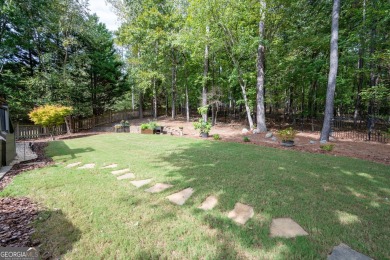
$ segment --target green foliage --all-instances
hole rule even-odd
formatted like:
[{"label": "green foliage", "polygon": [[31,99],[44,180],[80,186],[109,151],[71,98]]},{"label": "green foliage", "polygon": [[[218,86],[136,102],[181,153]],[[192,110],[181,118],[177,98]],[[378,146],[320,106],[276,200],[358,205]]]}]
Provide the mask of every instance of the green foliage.
[{"label": "green foliage", "polygon": [[[0,93],[6,96],[13,118],[23,119],[34,106],[55,103],[73,107],[74,114],[85,116],[102,113],[108,109],[118,110],[133,109],[141,104],[141,108],[150,109],[154,97],[159,109],[167,107],[164,101],[176,97],[176,106],[184,102],[186,89],[188,89],[190,108],[199,106],[199,94],[204,83],[207,87],[209,104],[233,104],[236,110],[246,103],[252,112],[256,105],[256,58],[258,43],[264,43],[266,52],[266,90],[264,100],[272,112],[287,111],[289,119],[299,116],[317,118],[324,110],[329,59],[329,36],[331,1],[266,1],[266,8],[260,6],[260,1],[245,0],[207,1],[191,0],[185,1],[161,0],[133,1],[108,0],[124,22],[115,37],[116,44],[125,50],[121,55],[125,64],[120,61],[119,55],[114,48],[112,35],[94,15],[88,15],[85,1],[39,0],[33,1],[13,0],[0,3],[0,83]],[[361,117],[365,118],[369,110],[377,116],[387,116],[390,108],[389,96],[390,90],[389,79],[390,47],[387,35],[389,26],[388,11],[390,6],[388,1],[348,1],[343,2],[339,36],[340,54],[335,101],[335,109],[342,114],[353,114],[356,110]],[[266,33],[265,38],[259,39],[259,19],[264,13]],[[208,74],[203,76],[205,45],[209,46]],[[172,69],[177,70],[176,89],[173,85]],[[246,101],[242,91],[246,90]]]},{"label": "green foliage", "polygon": [[35,124],[40,125],[46,127],[48,127],[51,134],[52,135],[53,135],[54,127],[63,124],[65,121],[65,117],[71,114],[72,113],[72,109],[73,108],[59,105],[45,105],[36,108],[29,113],[30,120],[34,122]]},{"label": "green foliage", "polygon": [[154,130],[158,125],[156,122],[152,121],[150,121],[150,122],[142,124],[141,125],[141,130],[150,129],[150,130]]},{"label": "green foliage", "polygon": [[219,134],[214,134],[213,137],[214,140],[221,140],[221,138]]},{"label": "green foliage", "polygon": [[126,127],[129,127],[130,125],[129,121],[121,120],[119,124],[115,124],[114,127],[117,131],[117,129],[122,129]]},{"label": "green foliage", "polygon": [[243,139],[244,142],[250,142],[250,138],[248,136],[244,136]]},{"label": "green foliage", "polygon": [[369,101],[378,103],[381,105],[385,105],[389,103],[390,101],[390,89],[383,85],[379,85],[377,86],[373,86],[366,89],[362,90],[360,94],[362,101],[366,102],[370,102]]},{"label": "green foliage", "polygon": [[206,115],[208,112],[208,107],[209,107],[207,104],[206,106],[202,106],[197,108],[198,113],[201,115]]},{"label": "green foliage", "polygon": [[195,122],[193,123],[195,130],[199,130],[200,133],[209,133],[211,131],[212,125],[210,121],[205,122],[203,119],[199,119],[198,122]]},{"label": "green foliage", "polygon": [[290,127],[288,128],[287,128],[283,130],[279,130],[278,133],[281,138],[283,141],[287,141],[294,140],[295,137],[297,133],[298,132],[291,127]]},{"label": "green foliage", "polygon": [[120,124],[124,127],[126,127],[130,126],[129,121],[125,120],[121,120]]},{"label": "green foliage", "polygon": [[335,145],[336,144],[322,144],[324,145],[320,145],[321,150],[328,151],[332,151],[334,149]]},{"label": "green foliage", "polygon": [[0,6],[0,25],[0,93],[5,95],[10,106],[13,118],[26,119],[26,115],[34,106],[55,103],[73,107],[73,114],[87,116],[93,114],[100,114],[128,89],[124,84],[125,78],[121,71],[122,64],[119,59],[113,44],[113,37],[104,24],[99,23],[97,16],[88,14],[85,3],[74,0],[64,1],[60,0],[46,1],[41,0],[29,1],[16,0],[3,2]]}]

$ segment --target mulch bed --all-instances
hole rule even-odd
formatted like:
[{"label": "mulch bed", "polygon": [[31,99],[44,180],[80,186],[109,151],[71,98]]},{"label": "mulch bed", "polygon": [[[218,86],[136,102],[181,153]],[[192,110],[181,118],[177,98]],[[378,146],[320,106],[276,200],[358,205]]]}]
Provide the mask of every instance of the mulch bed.
[{"label": "mulch bed", "polygon": [[[32,240],[32,235],[34,232],[34,228],[32,227],[32,223],[36,218],[38,214],[39,208],[38,204],[26,197],[5,197],[0,199],[0,246],[3,247],[9,246],[14,247],[27,247],[36,246]],[[37,142],[32,146],[33,151],[37,153],[38,158],[33,160],[27,161],[14,165],[10,171],[0,180],[0,191],[6,187],[10,183],[15,176],[29,170],[40,168],[53,163],[51,159],[46,157],[44,153],[44,149],[48,144],[45,142]]]},{"label": "mulch bed", "polygon": [[32,223],[37,216],[38,212],[38,205],[28,198],[24,197],[20,197],[16,198],[7,197],[5,198],[0,198],[0,246],[3,247],[9,246],[12,247],[28,247],[35,246],[31,238],[31,237],[34,232],[34,228],[32,227]]}]

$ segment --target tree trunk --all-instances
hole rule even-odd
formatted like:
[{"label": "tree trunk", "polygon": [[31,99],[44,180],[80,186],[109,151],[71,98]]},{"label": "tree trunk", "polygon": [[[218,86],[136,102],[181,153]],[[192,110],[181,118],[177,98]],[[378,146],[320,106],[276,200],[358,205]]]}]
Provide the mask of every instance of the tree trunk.
[{"label": "tree trunk", "polygon": [[169,103],[168,98],[168,91],[166,88],[165,103],[165,116],[168,117],[168,107]]},{"label": "tree trunk", "polygon": [[143,117],[143,94],[141,89],[139,92],[139,118],[142,119]]},{"label": "tree trunk", "polygon": [[[203,79],[202,98],[202,106],[207,106],[207,93],[208,79],[209,61],[209,47],[208,43],[206,43],[204,55],[204,64]],[[207,113],[203,115],[202,114],[203,121],[206,122],[207,122]],[[209,28],[207,25],[206,30],[206,37],[208,37],[209,32]]]},{"label": "tree trunk", "polygon": [[189,122],[190,122],[190,117],[189,104],[188,89],[188,85],[186,81],[185,91],[185,95],[186,109],[185,108],[186,112],[186,121]]},{"label": "tree trunk", "polygon": [[328,84],[327,88],[326,101],[325,112],[322,130],[320,140],[328,141],[331,129],[331,121],[333,116],[334,104],[334,98],[336,85],[336,81],[338,66],[338,34],[339,20],[340,4],[340,0],[334,0],[333,4],[332,17],[332,27],[330,47],[330,68],[328,78]]},{"label": "tree trunk", "polygon": [[134,101],[135,103],[134,94],[134,86],[132,86],[131,91],[132,106],[132,109],[133,113],[135,109],[135,105]]},{"label": "tree trunk", "polygon": [[[374,17],[373,19],[372,17],[370,28],[371,26],[370,38],[369,57],[370,63],[369,61],[370,79],[370,87],[374,87],[378,85],[378,81],[379,79],[378,75],[377,66],[374,56],[377,48],[377,40],[376,42],[377,34],[377,25],[378,21],[376,17]],[[371,117],[371,121],[373,119],[375,112],[375,101],[372,97],[369,101],[368,110],[368,116]],[[377,8],[376,3],[376,1],[372,1],[372,6],[370,7],[375,9]]]},{"label": "tree trunk", "polygon": [[176,115],[176,82],[177,72],[176,61],[175,52],[173,48],[172,49],[172,85],[171,83],[172,91],[172,119],[175,119]]},{"label": "tree trunk", "polygon": [[265,59],[265,46],[263,45],[265,33],[265,17],[264,13],[266,8],[266,4],[264,0],[260,0],[261,11],[260,9],[261,18],[259,24],[259,42],[257,54],[257,98],[256,102],[257,106],[257,116],[256,114],[257,130],[259,132],[265,132],[267,131],[265,119],[264,95],[264,77],[265,65],[264,67]]},{"label": "tree trunk", "polygon": [[355,105],[354,118],[354,124],[356,127],[357,123],[357,119],[359,114],[361,104],[361,100],[360,93],[364,83],[364,71],[363,73],[364,62],[363,57],[365,48],[365,37],[364,37],[366,30],[365,26],[366,14],[366,0],[364,0],[363,3],[363,15],[362,24],[363,22],[362,28],[360,34],[360,45],[358,53],[359,53],[358,66],[358,73],[359,73],[358,77],[357,88]]},{"label": "tree trunk", "polygon": [[157,114],[157,94],[156,83],[156,79],[154,76],[152,80],[153,88],[153,117],[156,121],[158,115]]},{"label": "tree trunk", "polygon": [[71,130],[71,116],[66,116],[65,119],[65,123],[67,131],[67,134],[70,135],[72,131]]},{"label": "tree trunk", "polygon": [[240,70],[239,71],[239,83],[241,87],[243,97],[244,101],[245,109],[246,109],[247,117],[250,129],[253,129],[253,121],[251,115],[251,113],[247,97],[246,90],[246,85],[242,77],[242,74]]}]

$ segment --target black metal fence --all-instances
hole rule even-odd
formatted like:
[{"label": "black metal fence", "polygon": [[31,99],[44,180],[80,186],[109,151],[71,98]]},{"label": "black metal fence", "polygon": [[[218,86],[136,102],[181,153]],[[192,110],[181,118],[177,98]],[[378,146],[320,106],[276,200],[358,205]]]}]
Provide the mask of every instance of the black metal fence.
[{"label": "black metal fence", "polygon": [[332,121],[332,136],[339,138],[343,138],[357,140],[370,141],[374,141],[384,143],[390,143],[390,124],[382,119],[378,118],[369,118],[365,120],[361,119],[355,120],[349,117],[335,117]]}]

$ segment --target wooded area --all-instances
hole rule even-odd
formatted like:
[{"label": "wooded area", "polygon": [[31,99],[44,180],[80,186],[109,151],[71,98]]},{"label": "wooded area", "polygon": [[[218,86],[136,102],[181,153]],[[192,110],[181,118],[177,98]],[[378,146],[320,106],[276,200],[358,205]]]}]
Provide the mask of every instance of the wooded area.
[{"label": "wooded area", "polygon": [[298,120],[323,119],[327,97],[328,75],[333,74],[335,91],[329,118],[333,116],[351,116],[355,120],[371,118],[388,122],[390,113],[390,42],[388,30],[390,26],[390,2],[385,0],[348,0],[339,2],[338,29],[338,48],[332,56],[338,58],[335,69],[330,71],[332,11],[337,0],[297,1],[275,0],[215,0],[206,2],[199,0],[158,0],[134,1],[108,0],[122,21],[122,25],[114,37],[96,17],[87,13],[86,3],[74,0],[54,0],[49,2],[42,0],[3,0],[1,4],[0,23],[0,93],[7,97],[14,119],[23,119],[34,106],[49,103],[57,103],[73,107],[75,116],[99,115],[109,110],[138,109],[141,117],[145,110],[153,111],[154,117],[165,114],[174,118],[180,113],[189,120],[190,112],[203,105],[209,105],[211,119],[214,123],[219,109],[233,114],[242,113],[250,127],[259,132],[267,130],[265,117],[280,118],[293,124]]}]

